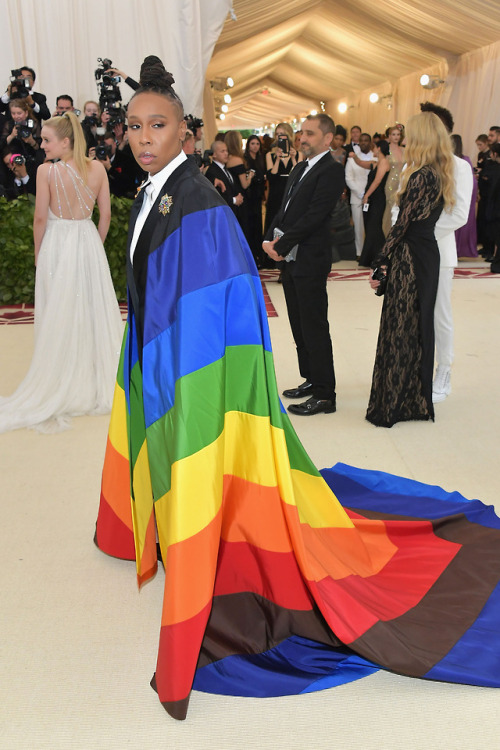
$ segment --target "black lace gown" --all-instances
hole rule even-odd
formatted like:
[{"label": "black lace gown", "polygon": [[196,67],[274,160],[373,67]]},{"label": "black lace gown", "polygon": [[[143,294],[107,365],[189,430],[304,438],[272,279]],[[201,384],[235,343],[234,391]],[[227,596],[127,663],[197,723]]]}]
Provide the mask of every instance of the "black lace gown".
[{"label": "black lace gown", "polygon": [[410,177],[406,191],[402,198],[398,220],[390,232],[377,262],[389,264],[388,280],[383,306],[369,403],[366,418],[375,425],[389,427],[400,421],[435,419],[432,401],[432,380],[434,357],[434,334],[433,315],[439,275],[439,252],[434,233],[434,227],[443,209],[443,199],[438,200],[439,190],[438,178],[431,166],[424,166]]}]

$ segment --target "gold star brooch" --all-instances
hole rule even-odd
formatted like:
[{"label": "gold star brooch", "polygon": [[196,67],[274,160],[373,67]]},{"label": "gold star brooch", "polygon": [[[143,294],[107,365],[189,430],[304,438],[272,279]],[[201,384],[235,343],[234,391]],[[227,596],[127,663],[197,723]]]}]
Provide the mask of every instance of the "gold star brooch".
[{"label": "gold star brooch", "polygon": [[173,204],[173,199],[170,195],[166,194],[161,198],[159,205],[159,212],[164,216],[169,213],[171,208]]}]

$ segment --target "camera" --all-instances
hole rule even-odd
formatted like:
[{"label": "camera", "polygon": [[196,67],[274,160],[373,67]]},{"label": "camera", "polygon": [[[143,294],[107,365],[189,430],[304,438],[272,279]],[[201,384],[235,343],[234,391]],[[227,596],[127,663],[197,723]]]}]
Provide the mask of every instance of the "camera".
[{"label": "camera", "polygon": [[125,123],[126,119],[126,114],[124,108],[120,106],[113,106],[110,108],[108,107],[107,109],[110,115],[110,119],[108,123],[108,127],[112,128],[121,123]]},{"label": "camera", "polygon": [[100,144],[95,147],[95,155],[97,160],[105,161],[107,158],[111,158],[112,154],[112,149],[110,145],[104,144]]},{"label": "camera", "polygon": [[205,125],[202,119],[194,116],[192,114],[188,114],[183,118],[186,122],[188,129],[192,131],[196,139],[196,130],[201,128]]},{"label": "camera", "polygon": [[97,127],[98,123],[99,125],[99,120],[98,115],[94,114],[90,115],[88,115],[81,121],[82,128],[88,127],[87,128]]},{"label": "camera", "polygon": [[30,81],[22,76],[22,69],[12,69],[11,74],[10,83],[11,87],[10,99],[20,99],[28,97],[30,92]]},{"label": "camera", "polygon": [[29,138],[33,134],[35,127],[35,121],[32,119],[27,119],[17,125],[18,137],[24,139]]},{"label": "camera", "polygon": [[22,166],[26,164],[26,160],[25,157],[20,154],[13,154],[11,157],[10,162],[12,166]]},{"label": "camera", "polygon": [[207,148],[202,155],[199,151],[195,151],[194,155],[195,162],[198,168],[209,166],[211,163],[211,158],[213,154],[213,151]]},{"label": "camera", "polygon": [[100,65],[95,71],[95,78],[98,82],[102,77],[103,83],[107,84],[118,83],[122,80],[119,76],[111,76],[106,73],[112,66],[112,61],[107,58],[97,58],[97,60]]},{"label": "camera", "polygon": [[107,110],[114,122],[110,123],[112,127],[120,122],[125,122],[125,117],[121,102],[121,93],[118,84],[121,80],[120,76],[109,75],[107,72],[112,66],[112,61],[107,58],[96,58],[100,65],[95,71],[95,77],[97,84],[99,96],[99,103],[102,111]]},{"label": "camera", "polygon": [[381,296],[385,294],[387,283],[387,267],[378,267],[373,270],[372,275],[372,279],[381,282],[375,291],[375,296]]},{"label": "camera", "polygon": [[289,152],[289,142],[287,137],[285,136],[279,136],[277,142],[277,146],[284,152],[282,153],[288,154]]}]

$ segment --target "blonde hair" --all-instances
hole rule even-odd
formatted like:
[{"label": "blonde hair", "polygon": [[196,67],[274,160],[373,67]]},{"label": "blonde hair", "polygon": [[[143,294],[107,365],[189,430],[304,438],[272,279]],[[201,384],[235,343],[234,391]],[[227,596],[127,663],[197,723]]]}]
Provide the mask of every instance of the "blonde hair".
[{"label": "blonde hair", "polygon": [[226,133],[224,137],[224,141],[228,149],[229,155],[241,157],[239,158],[244,159],[242,139],[241,134],[235,130],[231,130]]},{"label": "blonde hair", "polygon": [[393,131],[398,131],[400,135],[399,145],[401,145],[403,140],[404,140],[405,134],[405,129],[404,127],[397,124],[394,125],[386,129],[386,138],[388,138]]},{"label": "blonde hair", "polygon": [[90,160],[86,155],[86,142],[82,128],[76,116],[73,112],[67,112],[60,116],[55,116],[44,122],[44,127],[50,127],[55,133],[57,138],[62,141],[65,137],[69,139],[73,157],[77,170],[86,181],[88,166]]},{"label": "blonde hair", "polygon": [[290,124],[285,122],[281,123],[278,123],[275,130],[275,141],[274,145],[277,145],[277,137],[276,132],[279,128],[285,131],[286,136],[289,142],[289,148],[294,146],[294,142],[295,136],[292,128]]},{"label": "blonde hair", "polygon": [[455,203],[455,196],[453,150],[450,136],[439,117],[432,112],[423,112],[410,118],[406,128],[406,135],[407,145],[405,151],[405,156],[407,167],[403,173],[398,198],[402,196],[406,190],[410,176],[426,165],[431,166],[437,174],[440,190],[438,198],[443,198],[446,209],[450,210]]}]

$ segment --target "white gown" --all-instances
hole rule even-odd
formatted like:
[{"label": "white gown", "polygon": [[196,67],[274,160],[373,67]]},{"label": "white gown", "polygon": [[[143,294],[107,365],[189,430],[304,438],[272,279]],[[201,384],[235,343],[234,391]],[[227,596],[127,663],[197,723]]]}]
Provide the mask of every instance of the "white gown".
[{"label": "white gown", "polygon": [[49,176],[57,190],[60,217],[71,210],[71,190],[80,210],[72,212],[86,217],[66,219],[56,216],[50,209],[37,263],[35,294],[35,344],[33,357],[26,377],[10,397],[0,399],[0,432],[29,427],[45,432],[56,432],[68,428],[71,416],[106,413],[110,411],[123,332],[123,325],[103,245],[91,216],[95,198],[78,174],[70,165],[60,162],[51,166]]}]

